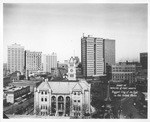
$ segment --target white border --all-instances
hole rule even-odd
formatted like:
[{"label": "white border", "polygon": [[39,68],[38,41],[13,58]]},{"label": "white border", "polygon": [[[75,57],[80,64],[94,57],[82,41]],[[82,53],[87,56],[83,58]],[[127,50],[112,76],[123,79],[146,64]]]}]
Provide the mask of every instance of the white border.
[{"label": "white border", "polygon": [[[149,0],[1,0],[0,3],[0,42],[1,40],[0,47],[0,79],[0,83],[1,91],[3,88],[2,89],[3,85],[3,52],[3,3],[90,3],[88,4],[97,3],[110,3],[130,4],[136,4],[144,3],[148,4],[148,20],[149,20],[149,11],[150,9]],[[72,119],[71,121],[90,121],[112,121],[114,122],[119,121],[123,122],[130,121],[142,122],[141,121],[145,122],[149,122],[150,120],[150,112],[149,108],[150,102],[150,96],[149,92],[150,86],[148,82],[148,119],[115,119],[88,119],[90,120],[82,119],[83,120],[76,119]],[[7,119],[9,120],[3,119],[3,111],[2,113],[3,107],[2,102],[3,96],[4,95],[0,94],[0,99],[1,97],[0,104],[0,121],[16,121],[20,122],[20,120],[23,121],[36,121],[40,122],[44,120],[45,121],[54,121],[58,122],[59,121],[70,122],[70,120],[71,119],[66,120],[52,119],[51,120],[47,119],[25,119],[27,120],[19,119]],[[148,35],[148,60],[150,56],[149,51],[149,34]],[[149,32],[149,26],[150,28],[149,21],[148,22],[148,34]],[[149,69],[148,71],[148,81],[149,79]],[[149,62],[148,64],[148,70],[149,68]],[[4,92],[0,92],[2,93]]]}]

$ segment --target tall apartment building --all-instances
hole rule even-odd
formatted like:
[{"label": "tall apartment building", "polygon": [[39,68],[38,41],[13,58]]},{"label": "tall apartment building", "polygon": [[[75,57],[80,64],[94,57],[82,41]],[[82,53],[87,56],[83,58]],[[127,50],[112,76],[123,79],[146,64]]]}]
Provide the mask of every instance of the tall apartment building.
[{"label": "tall apartment building", "polygon": [[106,71],[106,63],[110,65],[115,64],[115,40],[105,39],[101,38],[89,37],[91,36],[85,37],[83,36],[81,39],[81,56],[82,68],[82,72],[83,76],[103,76]]},{"label": "tall apartment building", "polygon": [[114,65],[115,63],[115,40],[109,39],[104,39],[104,63],[105,61],[104,65],[105,69],[105,74],[106,72],[106,68],[107,70],[106,66],[109,65]]},{"label": "tall apartment building", "polygon": [[147,69],[148,67],[148,53],[140,53],[140,62],[142,66],[143,69]]},{"label": "tall apartment building", "polygon": [[7,68],[10,72],[11,73],[16,72],[14,71],[18,71],[23,72],[24,70],[24,47],[20,45],[15,43],[16,44],[12,44],[12,45],[7,47],[8,54],[7,57],[8,55],[7,59],[8,63]]},{"label": "tall apartment building", "polygon": [[46,72],[50,72],[51,74],[51,68],[57,68],[57,54],[55,53],[50,54],[52,55],[43,55],[42,61],[43,65],[43,71]]},{"label": "tall apartment building", "polygon": [[35,72],[43,70],[42,69],[42,52],[36,52],[34,51],[32,52],[28,50],[26,50],[25,53],[25,67],[26,71],[31,72]]}]

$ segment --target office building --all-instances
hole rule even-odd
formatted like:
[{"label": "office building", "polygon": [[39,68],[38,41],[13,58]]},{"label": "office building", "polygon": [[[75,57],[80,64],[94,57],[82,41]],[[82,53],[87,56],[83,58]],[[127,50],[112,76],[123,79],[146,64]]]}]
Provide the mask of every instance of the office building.
[{"label": "office building", "polygon": [[43,71],[46,72],[50,72],[51,74],[51,68],[57,68],[57,54],[55,53],[50,54],[52,55],[43,55],[42,59],[43,67]]},{"label": "office building", "polygon": [[128,65],[125,63],[120,63],[122,64],[118,64],[112,65],[112,80],[115,81],[128,81],[130,83],[134,83],[135,81],[136,66],[137,65]]},{"label": "office building", "polygon": [[143,69],[148,69],[148,53],[140,53],[140,62],[142,66]]},{"label": "office building", "polygon": [[25,65],[26,73],[32,73],[30,72],[34,73],[32,72],[42,71],[42,52],[36,52],[34,51],[32,52],[28,50],[26,50],[25,53]]},{"label": "office building", "polygon": [[7,69],[10,73],[16,72],[14,71],[18,71],[23,72],[24,70],[24,47],[20,45],[15,43],[16,44],[13,44],[7,48],[8,50],[7,49],[8,53],[7,62],[8,60],[7,64],[8,62]]},{"label": "office building", "polygon": [[87,77],[88,76],[103,76],[104,74],[104,53],[103,48],[104,42],[103,44],[103,39],[101,38],[89,37],[91,36],[85,37],[83,36],[81,39],[81,54],[82,70],[83,76]]},{"label": "office building", "polygon": [[104,63],[105,61],[104,65],[105,69],[105,74],[107,71],[107,66],[109,65],[110,66],[115,64],[115,40],[109,39],[104,39]]}]

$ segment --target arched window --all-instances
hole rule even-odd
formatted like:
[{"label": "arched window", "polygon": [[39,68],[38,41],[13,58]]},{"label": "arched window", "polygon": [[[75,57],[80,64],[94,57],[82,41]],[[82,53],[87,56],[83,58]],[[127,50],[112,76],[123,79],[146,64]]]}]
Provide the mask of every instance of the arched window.
[{"label": "arched window", "polygon": [[41,98],[41,101],[43,101],[43,98]]},{"label": "arched window", "polygon": [[47,101],[47,98],[45,98],[45,101]]},{"label": "arched window", "polygon": [[70,102],[70,97],[66,97],[66,102]]},{"label": "arched window", "polygon": [[54,96],[52,96],[51,100],[54,101],[56,101],[56,97]]},{"label": "arched window", "polygon": [[64,101],[64,98],[61,96],[59,96],[58,99],[58,101]]}]

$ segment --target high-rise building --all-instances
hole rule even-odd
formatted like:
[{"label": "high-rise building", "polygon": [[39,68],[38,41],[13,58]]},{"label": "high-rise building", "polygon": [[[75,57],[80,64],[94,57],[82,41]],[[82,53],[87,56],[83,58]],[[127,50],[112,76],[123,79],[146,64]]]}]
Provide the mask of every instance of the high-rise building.
[{"label": "high-rise building", "polygon": [[143,69],[147,69],[148,65],[147,60],[148,62],[148,53],[140,53],[140,62],[142,66]]},{"label": "high-rise building", "polygon": [[25,53],[25,67],[26,71],[33,72],[41,71],[42,69],[42,52],[36,52],[34,51],[32,52],[28,50],[26,50]]},{"label": "high-rise building", "polygon": [[83,76],[104,76],[102,75],[106,74],[107,70],[106,71],[107,67],[105,66],[110,65],[114,65],[115,63],[115,40],[109,39],[98,38],[94,37],[89,37],[91,36],[85,37],[83,36],[81,39],[81,56],[82,68],[82,72]]},{"label": "high-rise building", "polygon": [[51,74],[51,68],[57,68],[57,54],[55,53],[50,54],[52,55],[43,55],[42,61],[43,65],[43,71],[46,72],[50,72]]},{"label": "high-rise building", "polygon": [[104,62],[105,67],[104,65],[105,69],[105,74],[107,70],[106,66],[109,65],[114,65],[115,63],[115,40],[109,39],[104,39],[104,60],[105,64]]},{"label": "high-rise building", "polygon": [[89,37],[85,37],[81,38],[81,54],[82,70],[83,76],[103,76],[104,72],[104,58],[103,54],[104,56],[103,47],[103,40],[102,38],[98,38],[87,36]]},{"label": "high-rise building", "polygon": [[18,71],[23,72],[24,68],[24,47],[20,45],[15,43],[16,44],[13,44],[7,48],[8,50],[7,49],[8,53],[8,57],[6,58],[8,58],[8,62],[6,63],[8,63],[7,68],[10,72],[11,73],[16,72],[14,71]]}]

